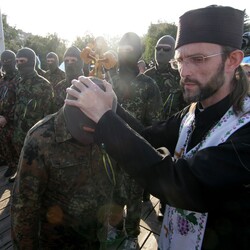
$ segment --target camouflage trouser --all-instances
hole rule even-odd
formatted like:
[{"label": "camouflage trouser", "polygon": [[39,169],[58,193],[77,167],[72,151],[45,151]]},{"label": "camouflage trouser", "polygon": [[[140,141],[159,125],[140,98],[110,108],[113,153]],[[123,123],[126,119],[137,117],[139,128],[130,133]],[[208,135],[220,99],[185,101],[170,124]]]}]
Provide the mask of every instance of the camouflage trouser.
[{"label": "camouflage trouser", "polygon": [[115,190],[114,197],[114,201],[118,204],[119,204],[123,212],[123,208],[126,204],[127,210],[125,221],[125,226],[126,232],[128,236],[137,237],[140,233],[140,228],[139,226],[141,215],[142,204],[143,188],[136,183],[134,179],[131,178],[128,174],[123,171],[121,172],[122,176],[120,179],[120,183],[117,184],[117,189]]},{"label": "camouflage trouser", "polygon": [[5,161],[10,168],[16,168],[18,163],[19,155],[16,150],[12,141],[13,129],[8,127],[5,127],[0,130],[0,142],[1,140],[0,147],[0,151],[4,161]]}]

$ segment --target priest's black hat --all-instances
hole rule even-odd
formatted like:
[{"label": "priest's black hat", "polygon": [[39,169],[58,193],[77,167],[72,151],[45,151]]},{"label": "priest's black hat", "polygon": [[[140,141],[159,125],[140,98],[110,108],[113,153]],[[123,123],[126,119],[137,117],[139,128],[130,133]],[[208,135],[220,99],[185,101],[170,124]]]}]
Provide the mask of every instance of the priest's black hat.
[{"label": "priest's black hat", "polygon": [[207,7],[188,11],[182,15],[179,19],[179,23],[178,28],[175,49],[187,44],[192,43],[198,43],[202,42],[213,43],[226,46],[229,46],[234,48],[241,49],[242,44],[242,40],[244,20],[244,11],[239,10],[234,8],[225,6],[212,5]]}]

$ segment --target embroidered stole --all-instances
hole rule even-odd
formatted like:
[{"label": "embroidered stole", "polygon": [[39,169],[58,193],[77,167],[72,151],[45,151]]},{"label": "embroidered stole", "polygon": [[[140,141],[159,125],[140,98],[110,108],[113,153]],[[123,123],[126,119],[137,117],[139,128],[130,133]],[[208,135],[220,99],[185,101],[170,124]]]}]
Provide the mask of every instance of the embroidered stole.
[{"label": "embroidered stole", "polygon": [[[208,213],[201,213],[177,208],[166,205],[166,207],[159,242],[159,249],[164,250],[201,250]],[[189,112],[183,119],[180,128],[179,137],[175,151],[175,160],[182,158],[187,159],[192,157],[200,150],[212,146],[216,146],[226,141],[229,136],[246,124],[250,122],[250,98],[246,97],[244,101],[243,112],[237,116],[236,116],[231,107],[219,121],[209,131],[203,140],[193,148],[187,152],[187,146],[189,138],[192,133],[195,115],[194,112],[196,104],[191,105]]]}]

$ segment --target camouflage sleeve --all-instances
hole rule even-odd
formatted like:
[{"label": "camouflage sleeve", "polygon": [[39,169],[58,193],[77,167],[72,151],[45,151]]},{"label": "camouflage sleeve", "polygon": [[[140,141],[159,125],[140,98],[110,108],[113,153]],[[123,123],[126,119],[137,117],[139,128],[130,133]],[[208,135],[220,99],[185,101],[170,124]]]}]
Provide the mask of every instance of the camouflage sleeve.
[{"label": "camouflage sleeve", "polygon": [[71,83],[68,83],[65,79],[56,84],[55,88],[54,86],[55,100],[55,109],[58,110],[64,105],[64,101],[66,97],[66,88],[70,87],[71,85]]},{"label": "camouflage sleeve", "polygon": [[147,100],[145,108],[144,116],[144,120],[143,124],[146,126],[150,126],[151,125],[155,122],[159,120],[161,115],[162,109],[163,107],[162,100],[159,88],[153,79],[152,82],[149,83],[147,89]]},{"label": "camouflage sleeve", "polygon": [[43,162],[42,157],[38,151],[37,139],[27,136],[20,156],[18,168],[18,172],[13,189],[11,208],[11,230],[14,248],[19,249],[38,249],[39,221],[39,215],[42,196],[46,186],[48,178],[48,175]]},{"label": "camouflage sleeve", "polygon": [[8,89],[7,94],[6,92],[6,97],[3,103],[2,111],[2,115],[4,116],[8,123],[9,122],[13,122],[14,116],[14,112],[16,96],[15,91],[15,86],[13,82],[9,82]]},{"label": "camouflage sleeve", "polygon": [[140,133],[144,128],[143,124],[133,116],[126,110],[122,108],[120,104],[118,104],[117,107],[116,113],[127,123],[128,123],[130,127],[136,131],[138,133]]},{"label": "camouflage sleeve", "polygon": [[54,113],[54,92],[53,88],[51,84],[49,84],[44,86],[43,93],[41,97],[43,101],[39,104],[41,105],[40,108],[42,110],[43,116],[41,117],[44,117],[49,114]]}]

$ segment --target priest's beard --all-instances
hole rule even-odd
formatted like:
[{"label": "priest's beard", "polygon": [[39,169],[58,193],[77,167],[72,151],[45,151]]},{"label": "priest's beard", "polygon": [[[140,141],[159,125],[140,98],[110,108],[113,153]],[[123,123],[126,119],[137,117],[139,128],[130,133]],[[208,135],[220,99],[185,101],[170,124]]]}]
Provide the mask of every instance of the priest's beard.
[{"label": "priest's beard", "polygon": [[[209,79],[205,85],[203,85],[198,81],[189,77],[183,78],[182,78],[180,82],[182,87],[184,100],[188,103],[197,102],[203,101],[211,96],[215,93],[216,93],[219,88],[223,85],[225,80],[224,73],[224,64],[222,64],[219,68],[218,66],[217,72]],[[190,82],[196,84],[198,88],[194,93],[194,90],[191,91],[184,89],[183,84],[186,83],[190,83]]]}]

